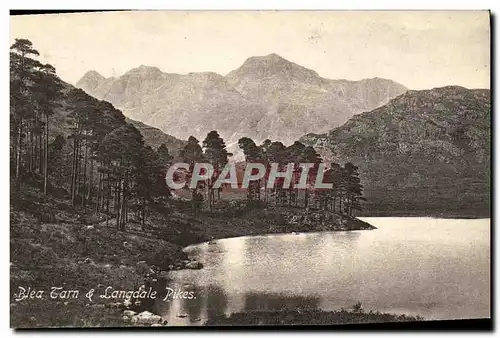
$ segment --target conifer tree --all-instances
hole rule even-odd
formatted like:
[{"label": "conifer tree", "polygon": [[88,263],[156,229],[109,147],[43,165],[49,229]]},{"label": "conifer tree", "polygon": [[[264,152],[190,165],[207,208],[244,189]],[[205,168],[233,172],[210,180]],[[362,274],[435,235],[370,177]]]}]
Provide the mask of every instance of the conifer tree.
[{"label": "conifer tree", "polygon": [[[213,167],[214,172],[212,177],[207,180],[208,196],[209,208],[212,208],[213,203],[215,196],[213,186],[225,165],[228,163],[228,157],[233,155],[227,152],[225,142],[220,136],[217,131],[210,131],[203,142],[203,146],[205,158]],[[222,187],[218,189],[218,199],[220,199],[220,194]]]}]

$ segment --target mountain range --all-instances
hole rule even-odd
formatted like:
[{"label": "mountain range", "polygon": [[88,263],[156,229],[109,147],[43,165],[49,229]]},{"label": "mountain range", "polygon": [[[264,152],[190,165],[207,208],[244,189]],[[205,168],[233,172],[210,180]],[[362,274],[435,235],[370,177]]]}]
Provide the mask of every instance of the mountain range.
[{"label": "mountain range", "polygon": [[89,71],[77,82],[76,87],[99,99],[109,101],[127,117],[157,128],[168,134],[181,139],[186,139],[192,135],[202,141],[210,130],[218,130],[232,152],[237,151],[237,140],[243,136],[250,137],[259,143],[268,138],[290,144],[307,133],[322,133],[340,125],[356,114],[379,107],[408,89],[392,80],[378,78],[355,81],[325,79],[316,72],[289,61],[275,54],[265,56],[250,57],[237,69],[224,76],[211,72],[192,73],[186,74],[164,73],[158,68],[141,65],[118,77],[105,78],[96,71]]},{"label": "mountain range", "polygon": [[350,161],[359,166],[366,197],[365,214],[372,216],[385,215],[490,216],[491,96],[490,90],[482,89],[470,90],[456,85],[428,90],[409,91],[393,99],[387,104],[374,110],[352,117],[347,123],[324,134],[307,134],[299,140],[305,144],[313,146],[328,161],[343,163]]}]

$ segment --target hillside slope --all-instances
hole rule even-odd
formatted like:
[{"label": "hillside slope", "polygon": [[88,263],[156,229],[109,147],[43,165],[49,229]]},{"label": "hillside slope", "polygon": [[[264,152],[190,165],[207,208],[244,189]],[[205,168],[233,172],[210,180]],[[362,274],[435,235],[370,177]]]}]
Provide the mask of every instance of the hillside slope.
[{"label": "hillside slope", "polygon": [[178,156],[180,151],[185,145],[186,141],[178,139],[170,135],[166,134],[157,128],[152,127],[141,122],[126,118],[125,121],[131,124],[136,128],[137,128],[143,137],[145,143],[151,147],[156,150],[161,144],[165,144],[169,150],[170,154],[176,157]]},{"label": "hillside slope", "polygon": [[489,90],[470,90],[462,87],[450,86],[420,91],[409,91],[392,100],[387,104],[372,111],[355,116],[342,126],[324,134],[309,134],[301,138],[302,143],[314,146],[325,158],[342,163],[349,161],[360,167],[362,181],[365,186],[367,199],[365,215],[441,215],[488,216],[490,207],[490,175],[491,103]]},{"label": "hillside slope", "polygon": [[[141,122],[126,118],[125,117],[125,122],[133,125],[140,132],[144,139],[145,144],[150,146],[155,150],[163,143],[166,145],[172,155],[178,156],[179,152],[186,143],[187,142],[174,137],[163,132],[157,128],[152,127]],[[54,136],[59,134],[67,137],[70,133],[70,127],[68,124],[68,116],[70,112],[67,102],[61,102],[61,106],[54,112],[56,112],[51,118],[51,134]],[[64,82],[64,92],[68,92],[75,87]],[[88,98],[89,102],[97,102],[94,97],[89,96]]]}]

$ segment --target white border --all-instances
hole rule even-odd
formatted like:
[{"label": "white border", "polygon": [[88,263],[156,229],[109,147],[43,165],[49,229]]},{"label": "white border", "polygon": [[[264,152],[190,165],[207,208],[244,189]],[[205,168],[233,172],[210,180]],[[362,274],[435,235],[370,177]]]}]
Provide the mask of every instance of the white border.
[{"label": "white border", "polygon": [[246,10],[271,9],[287,10],[309,9],[368,10],[382,9],[386,10],[401,9],[409,10],[450,9],[466,9],[470,10],[487,9],[494,7],[495,1],[491,0],[459,1],[445,1],[433,0],[407,1],[404,3],[408,6],[401,6],[402,2],[386,0],[377,2],[365,0],[336,1],[314,0],[254,0],[250,1],[226,0],[214,0],[210,1],[202,0],[182,0],[178,1],[172,0],[155,1],[149,0],[140,1],[130,0],[123,0],[119,2],[111,3],[107,3],[97,0],[88,0],[84,2],[68,2],[51,0],[42,2],[35,0],[26,0],[24,1],[11,1],[10,8],[14,9],[36,9],[59,8],[79,10],[88,9],[182,9],[207,9],[216,10],[227,9]]},{"label": "white border", "polygon": [[[491,9],[498,14],[498,1],[489,0],[461,1],[441,1],[433,0],[405,1],[405,7],[401,7],[402,1],[371,1],[351,0],[347,1],[291,0],[286,1],[258,0],[239,1],[233,0],[183,0],[173,1],[169,0],[157,1],[146,0],[142,1],[123,0],[115,3],[105,3],[101,0],[88,0],[81,2],[58,1],[52,0],[47,1],[31,0],[29,1],[10,1],[2,2],[2,7],[7,6],[2,12],[5,20],[1,20],[2,36],[5,48],[0,55],[2,59],[1,75],[2,83],[2,111],[0,118],[2,144],[0,158],[4,159],[0,168],[2,180],[6,186],[0,191],[2,216],[2,221],[0,228],[2,232],[3,244],[1,248],[4,271],[1,288],[5,295],[1,303],[2,336],[10,336],[15,334],[13,330],[9,329],[10,325],[8,298],[10,298],[7,294],[10,285],[9,276],[6,272],[9,261],[9,212],[10,198],[7,184],[9,177],[8,155],[9,149],[9,127],[8,106],[9,102],[7,81],[8,77],[8,55],[6,51],[9,44],[9,19],[7,18],[9,9],[34,9],[59,8],[79,10],[88,9],[160,9],[189,10],[200,9],[221,10],[225,9],[244,10],[256,9],[263,10],[295,10],[299,9],[308,10],[317,9],[356,10],[389,10],[402,9],[429,10],[447,9],[468,10]],[[102,335],[104,332],[80,331],[72,331],[71,334],[88,335]],[[108,335],[117,337],[135,332],[118,331],[105,333]],[[38,336],[38,332],[23,333],[23,337]],[[176,337],[179,333],[164,331],[170,337]],[[499,97],[497,88],[493,87],[494,93],[493,97]],[[205,334],[218,336],[219,332],[207,332]],[[260,335],[269,336],[272,333],[256,332]],[[494,209],[498,210],[498,202],[494,199]],[[498,35],[495,34],[494,44],[498,43]],[[498,137],[495,137],[494,146],[498,146]],[[49,336],[58,334],[56,332],[44,333]],[[69,331],[59,332],[59,335],[67,335]],[[499,123],[497,118],[493,127],[495,129]],[[496,244],[499,236],[495,236]],[[304,336],[310,334],[303,331]],[[230,334],[237,335],[238,331]],[[342,335],[346,333],[334,333]],[[494,174],[498,174],[497,169]]]}]

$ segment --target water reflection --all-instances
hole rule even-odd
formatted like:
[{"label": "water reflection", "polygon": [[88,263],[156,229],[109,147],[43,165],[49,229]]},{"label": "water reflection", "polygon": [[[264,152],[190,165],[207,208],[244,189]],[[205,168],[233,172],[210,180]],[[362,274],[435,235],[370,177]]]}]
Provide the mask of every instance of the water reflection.
[{"label": "water reflection", "polygon": [[195,287],[185,288],[193,291],[196,297],[192,299],[177,298],[166,301],[158,300],[160,312],[170,325],[184,325],[188,324],[193,325],[198,325],[205,321],[206,319],[226,313],[226,309],[228,305],[228,299],[222,288],[213,285],[208,287]]},{"label": "water reflection", "polygon": [[211,286],[202,288],[194,288],[197,296],[196,299],[174,299],[169,302],[158,302],[163,318],[167,320],[170,325],[200,325],[209,320],[223,315],[228,316],[232,313],[255,311],[263,311],[272,310],[317,308],[320,303],[320,298],[311,296],[291,296],[278,294],[260,293],[251,292],[228,295],[222,288],[212,285]]},{"label": "water reflection", "polygon": [[319,297],[307,296],[286,296],[278,294],[254,293],[248,293],[245,297],[245,305],[244,309],[246,312],[253,311],[271,311],[288,309],[287,310],[300,308],[303,309],[308,309],[317,308],[320,301]]},{"label": "water reflection", "polygon": [[248,311],[304,307],[317,307],[328,310],[350,307],[358,301],[362,302],[365,309],[410,314],[417,314],[433,319],[488,317],[490,313],[489,304],[490,287],[489,282],[489,220],[477,221],[418,219],[374,219],[372,223],[380,229],[371,231],[339,232],[244,237],[229,239],[188,247],[185,252],[202,262],[205,267],[200,270],[186,270],[171,272],[172,288],[176,286],[195,293],[196,299],[178,299],[158,304],[160,311],[171,325],[198,325],[217,315]]}]

